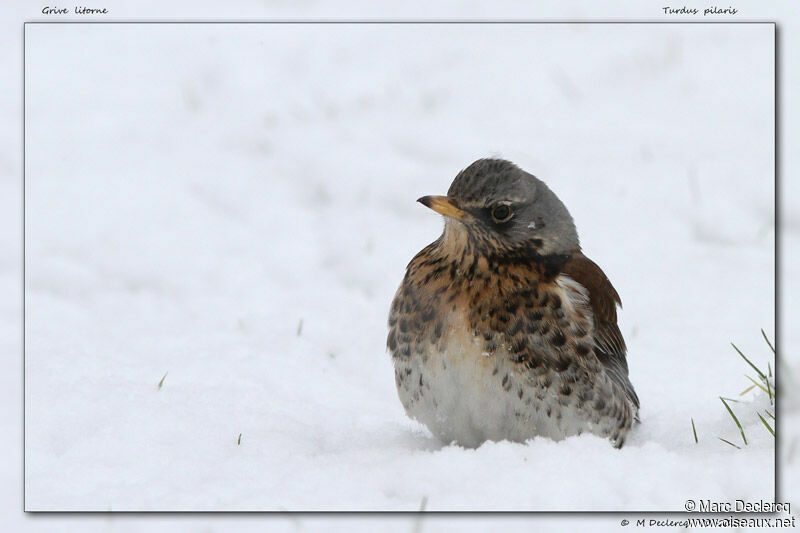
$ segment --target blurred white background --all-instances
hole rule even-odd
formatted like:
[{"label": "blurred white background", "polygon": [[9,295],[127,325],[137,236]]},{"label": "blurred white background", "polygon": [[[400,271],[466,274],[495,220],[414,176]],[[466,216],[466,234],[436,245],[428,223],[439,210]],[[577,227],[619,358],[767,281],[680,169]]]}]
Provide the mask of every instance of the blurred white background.
[{"label": "blurred white background", "polygon": [[[720,106],[704,112],[698,102],[704,97],[693,96],[685,108],[676,107],[668,114],[665,101],[651,109],[643,103],[656,95],[662,96],[670,82],[674,83],[672,99],[692,84],[682,86],[674,81],[683,74],[682,81],[693,78],[702,81],[699,92],[708,96],[711,90],[697,64],[704,59],[708,62],[726,50],[741,46],[741,38],[706,34],[705,40],[717,46],[694,45],[692,36],[678,35],[676,38],[645,30],[626,43],[622,37],[616,38],[618,70],[608,70],[608,64],[592,64],[591,61],[609,61],[614,56],[615,37],[598,39],[602,45],[593,44],[589,32],[579,29],[585,35],[556,46],[551,43],[549,53],[555,48],[564,56],[583,56],[580,62],[560,66],[556,57],[534,54],[534,64],[558,67],[545,72],[520,71],[516,75],[534,84],[538,97],[527,103],[522,89],[510,82],[506,88],[499,79],[486,82],[466,93],[447,75],[461,67],[451,56],[437,67],[435,57],[407,60],[404,65],[398,48],[414,48],[405,44],[393,43],[395,65],[382,65],[374,59],[370,66],[385,88],[397,79],[414,86],[385,89],[383,100],[393,102],[395,109],[373,103],[373,117],[352,120],[358,109],[369,108],[364,102],[346,109],[345,101],[358,102],[360,85],[366,94],[381,95],[377,87],[363,88],[364,79],[353,79],[351,84],[333,80],[334,92],[323,90],[313,95],[309,87],[330,85],[326,72],[312,73],[313,62],[330,63],[325,57],[333,57],[338,47],[328,41],[323,61],[309,53],[314,47],[295,46],[295,51],[305,53],[308,59],[304,75],[302,66],[283,65],[284,72],[293,73],[296,82],[304,77],[306,82],[293,86],[284,78],[286,85],[273,91],[271,103],[263,93],[269,85],[266,69],[258,72],[258,67],[247,72],[240,71],[255,57],[267,57],[263,50],[238,51],[243,56],[238,61],[228,61],[237,46],[184,46],[180,62],[174,56],[182,47],[173,41],[161,49],[159,61],[153,60],[149,68],[141,64],[159,53],[140,39],[126,52],[129,59],[144,51],[137,61],[140,67],[136,72],[103,61],[103,55],[124,53],[110,39],[100,47],[101,54],[94,58],[95,67],[85,64],[75,71],[88,72],[100,65],[109,78],[101,76],[94,79],[107,88],[123,82],[141,85],[146,82],[135,77],[157,73],[163,77],[160,85],[134,94],[136,102],[162,107],[161,109],[138,108],[138,117],[131,117],[126,107],[117,105],[127,94],[117,86],[118,96],[106,94],[94,111],[74,115],[86,117],[83,126],[60,124],[61,133],[82,131],[82,138],[70,139],[70,143],[86,140],[85,132],[110,131],[110,123],[90,125],[92,113],[111,107],[125,128],[118,135],[128,135],[128,145],[138,145],[126,155],[91,157],[88,154],[74,154],[71,162],[67,156],[63,169],[52,163],[42,174],[60,174],[89,179],[88,172],[76,172],[90,168],[96,179],[102,173],[107,182],[94,182],[95,190],[84,190],[82,214],[65,206],[77,190],[62,189],[63,205],[52,198],[52,184],[40,188],[41,207],[52,217],[75,225],[79,220],[117,220],[108,226],[88,230],[80,224],[81,232],[55,233],[57,227],[44,227],[45,232],[57,237],[49,248],[42,242],[38,252],[43,259],[50,254],[50,271],[42,270],[37,289],[42,295],[42,309],[64,314],[51,316],[70,316],[71,321],[54,324],[46,316],[41,317],[60,336],[69,326],[84,326],[92,320],[73,312],[73,309],[57,309],[47,301],[62,298],[62,304],[72,298],[92,300],[88,310],[96,317],[107,312],[123,313],[116,316],[123,319],[125,312],[130,320],[113,320],[105,316],[104,324],[118,324],[116,331],[106,332],[105,342],[100,331],[93,333],[96,348],[116,349],[111,340],[135,340],[133,347],[127,342],[121,351],[136,355],[129,369],[113,369],[122,360],[113,358],[106,362],[107,377],[118,379],[123,373],[132,383],[146,378],[147,382],[128,401],[149,414],[168,409],[185,409],[194,395],[209,393],[202,374],[233,361],[234,370],[224,370],[233,376],[217,371],[217,389],[224,389],[221,383],[238,380],[242,389],[238,399],[220,390],[220,397],[227,397],[228,405],[224,409],[239,410],[241,404],[263,395],[257,386],[263,376],[258,374],[262,369],[249,366],[248,356],[273,372],[261,352],[265,346],[276,346],[276,322],[266,315],[276,310],[260,303],[264,295],[275,296],[278,279],[287,283],[302,277],[314,268],[320,273],[315,283],[325,289],[326,297],[339,298],[346,295],[347,309],[339,310],[342,324],[334,324],[327,333],[314,332],[314,318],[309,314],[305,319],[300,341],[307,344],[290,348],[293,356],[336,345],[336,331],[343,334],[357,326],[371,331],[362,344],[343,348],[341,353],[336,352],[325,372],[326,379],[332,372],[339,384],[327,383],[333,390],[342,387],[342,374],[361,384],[361,378],[348,371],[348,367],[366,372],[373,388],[365,391],[348,391],[348,397],[339,400],[343,413],[359,393],[381,404],[361,411],[385,428],[394,424],[395,430],[384,442],[367,444],[380,452],[381,457],[391,448],[412,452],[415,445],[422,445],[422,453],[428,453],[425,433],[404,417],[391,387],[388,395],[383,383],[374,382],[374,378],[392,384],[384,375],[390,366],[383,353],[371,353],[374,345],[382,344],[382,335],[372,330],[383,325],[385,310],[377,309],[387,293],[391,297],[405,263],[415,251],[438,235],[440,223],[433,215],[423,212],[412,200],[424,193],[444,192],[455,172],[479,156],[502,154],[547,181],[562,196],[575,217],[586,251],[604,267],[622,294],[625,310],[622,315],[622,328],[631,347],[632,378],[639,389],[650,389],[648,426],[642,425],[639,442],[635,446],[643,450],[655,441],[669,444],[657,453],[671,454],[669,438],[685,437],[683,416],[694,398],[671,398],[678,403],[668,411],[669,390],[655,391],[652,372],[667,369],[667,363],[642,351],[658,347],[665,339],[663,328],[657,337],[649,330],[657,314],[650,302],[664,297],[664,289],[652,290],[653,294],[642,294],[645,278],[639,278],[631,265],[620,260],[640,248],[645,238],[637,236],[611,241],[609,228],[621,228],[620,221],[640,218],[643,209],[630,206],[634,203],[624,195],[652,194],[642,201],[653,212],[650,223],[658,235],[682,233],[697,251],[704,248],[727,250],[708,255],[750,256],[750,270],[767,266],[771,260],[759,252],[775,238],[770,230],[757,229],[750,223],[771,218],[762,211],[771,209],[770,190],[764,190],[756,180],[751,181],[742,177],[757,172],[734,172],[739,177],[734,188],[750,187],[745,194],[719,186],[736,161],[724,166],[730,154],[681,150],[697,143],[679,138],[667,138],[666,146],[656,142],[658,127],[646,132],[642,130],[665,121],[664,131],[687,125],[696,126],[686,134],[691,138],[704,138],[704,142],[717,147],[746,146],[747,139],[736,145],[735,137],[741,137],[733,124],[733,132],[723,132],[724,140],[701,135],[706,133],[699,124],[709,117],[727,117],[733,123],[770,120],[755,109],[729,108],[735,110],[726,115]],[[679,386],[693,390],[706,406],[699,412],[707,415],[711,428],[708,440],[712,440],[716,430],[721,434],[728,426],[718,407],[717,394],[735,395],[746,371],[730,355],[726,343],[732,340],[750,352],[764,355],[758,329],[762,324],[747,322],[755,327],[747,330],[718,323],[719,331],[731,337],[706,347],[723,364],[719,375],[702,375],[702,369],[689,375],[681,374],[681,380],[707,378],[699,391],[694,384]],[[331,12],[330,6],[312,3],[302,8],[276,3],[241,6],[242,16],[289,18],[333,18],[358,13],[358,18],[415,18],[413,6],[358,10],[357,4]],[[441,6],[429,15],[436,18],[532,18],[517,7],[509,5],[494,6],[491,11],[477,5]],[[236,328],[241,328],[237,317],[236,325],[226,331],[217,327],[233,315],[243,310],[253,313],[243,317],[245,329],[250,321],[255,326],[231,358],[212,363],[212,353],[220,351],[222,345],[229,348]],[[15,181],[20,166],[13,148],[19,133],[6,131],[6,142],[2,153],[8,180],[2,181],[9,198],[19,198],[19,184]],[[584,16],[597,16],[588,3],[542,4],[536,15],[576,19]],[[171,363],[166,353],[202,347],[204,353],[182,370],[170,369],[163,388],[156,395],[152,389]],[[74,384],[69,390],[72,398],[65,398],[70,403],[93,395],[113,400],[126,392],[116,391],[109,395],[113,383],[106,382],[82,388]],[[599,456],[606,453],[599,443],[573,444],[546,450],[556,460],[580,454]],[[356,65],[367,58],[380,56],[378,43],[374,52],[360,49],[339,59],[339,72],[349,76],[363,70]],[[4,341],[12,352],[18,344],[18,324],[13,313],[19,313],[14,299],[7,301]],[[151,340],[130,338],[131,327],[152,335],[154,331],[150,326],[157,322],[163,325],[164,331],[185,335],[168,346],[154,337]],[[3,281],[11,295],[18,291],[19,263],[13,254],[3,256],[5,266]],[[290,208],[282,200],[274,213],[259,211],[273,197],[282,199],[295,195],[296,220],[287,225],[283,213]],[[296,239],[288,239],[278,231],[268,247],[265,241],[245,246],[251,234],[259,234],[274,226],[288,228]],[[791,194],[786,195],[784,216],[788,221],[784,238],[790,241],[796,238],[797,207],[791,203]],[[466,94],[480,94],[484,101],[499,91],[509,101],[499,102],[484,115],[479,105],[469,102]],[[364,249],[354,265],[336,255],[342,243],[362,242]],[[294,252],[304,248],[306,255],[295,263],[309,269],[298,273],[289,258],[280,259],[274,244],[281,244]],[[295,295],[299,301],[280,300],[285,309],[309,309],[308,302],[316,298],[313,288]],[[194,317],[197,331],[188,333],[190,322],[182,313],[192,309],[206,309],[213,299],[217,310],[215,318],[204,312]],[[262,405],[248,407],[238,420],[229,421],[232,427],[254,420],[258,412],[276,412]],[[751,88],[730,86],[726,99],[730,103],[754,87],[759,81],[748,79],[738,83]],[[19,227],[19,206],[15,206],[17,217],[2,235],[12,251],[17,245],[16,229]],[[150,257],[135,254],[128,249],[130,244],[145,237],[144,229],[152,234],[145,239],[152,252]],[[661,190],[639,187],[630,176],[669,176],[669,180],[653,180]],[[685,206],[687,212],[676,222],[677,229],[669,227],[669,220],[659,220],[659,214]],[[247,230],[238,229],[222,214],[226,207],[245,215],[242,226],[255,226]],[[80,359],[51,361],[67,372],[62,381],[77,380],[74,363]],[[632,4],[603,13],[603,18],[654,18],[630,16]],[[429,71],[415,77],[397,74],[409,65],[433,64]],[[652,259],[637,257],[647,268],[668,270],[671,259],[667,252],[661,258],[663,267]],[[113,443],[113,428],[92,428],[88,440],[95,439],[99,433],[106,444]],[[105,251],[113,254],[85,254],[91,247],[82,248],[93,240],[105,239]],[[690,331],[673,340],[684,349],[695,342],[697,331]],[[114,293],[130,292],[128,303],[135,302],[134,307],[110,304]],[[180,250],[188,251],[197,265],[183,271],[178,257]],[[193,5],[197,17],[216,18],[212,5]],[[269,119],[263,118],[276,107],[289,116],[278,117],[280,125],[270,127]],[[135,324],[144,309],[158,311],[152,323]],[[287,528],[310,527],[316,522],[306,517],[297,522],[285,520]],[[294,336],[298,320],[291,312],[284,313],[286,326]],[[29,262],[35,248],[31,241],[33,204],[29,203]],[[7,411],[7,428],[17,428],[19,412]],[[189,424],[192,418],[214,411],[216,416],[222,416],[218,406],[192,414],[182,423]],[[429,85],[441,95],[426,104],[423,89]],[[7,374],[8,390],[19,395],[19,385],[11,372]],[[121,5],[116,12],[141,19],[140,11]],[[735,55],[747,64],[759,50],[739,51]],[[119,140],[96,134],[91,141],[107,146]],[[337,182],[321,177],[320,168],[346,178]],[[69,254],[91,264],[95,271],[70,263]],[[371,135],[364,135],[364,121],[381,122]],[[135,527],[132,522],[113,518],[107,523],[116,527]],[[730,215],[725,202],[745,213],[741,221]],[[426,518],[425,528],[457,525]],[[5,98],[7,115],[15,121],[14,106],[19,104]],[[742,300],[771,290],[752,286]],[[406,531],[408,522],[398,519],[384,524]],[[491,74],[502,71],[501,65],[483,65],[478,68]],[[694,449],[699,456],[723,452],[721,448]],[[174,301],[166,302],[154,293],[173,290]],[[376,426],[360,424],[356,442]],[[36,190],[31,179],[33,168],[29,153],[29,200]],[[759,314],[767,304],[750,301],[752,314]],[[303,235],[316,234],[313,246],[302,247]],[[591,199],[599,194],[613,195],[613,201],[603,200],[589,205]],[[73,98],[86,88],[78,87],[56,99]],[[725,66],[730,78],[738,77],[736,72],[743,64]],[[202,230],[192,243],[181,243],[192,230]],[[513,461],[521,457],[519,450],[495,450],[495,454],[508,452]],[[456,469],[466,468],[463,457],[451,457]],[[74,347],[88,341],[77,332],[71,341]],[[627,99],[629,113],[611,113]],[[266,286],[249,287],[248,279],[264,279]],[[207,434],[218,432],[217,421],[207,423]],[[410,443],[399,443],[395,437],[409,434],[413,435]],[[155,421],[153,432],[136,438],[150,441],[160,422]],[[35,278],[29,264],[29,291],[34,290]],[[103,468],[113,468],[112,464],[92,467],[90,478]],[[671,206],[652,202],[652,197],[667,198]],[[793,277],[784,276],[783,284],[791,292]],[[662,319],[677,320],[678,313],[661,313]],[[241,367],[257,369],[241,380]],[[486,464],[486,456],[474,458],[470,465]],[[104,280],[103,290],[91,295],[99,279]],[[195,391],[185,389],[178,398],[178,385],[195,386]],[[791,342],[792,330],[784,330],[783,343]],[[321,439],[323,449],[333,440],[330,433]],[[641,145],[650,147],[650,172],[643,172],[647,168],[648,150],[642,150]],[[182,18],[184,10],[170,11],[170,18]],[[782,80],[791,84],[792,70],[783,73]],[[89,358],[82,361],[90,369],[98,362]],[[272,266],[265,272],[255,265],[266,262]],[[730,455],[719,460],[733,469]],[[791,166],[791,154],[783,164],[783,173]],[[113,170],[127,167],[127,179]],[[752,463],[758,452],[742,460],[742,464]],[[184,522],[186,528],[200,527],[200,522]],[[330,316],[328,309],[319,309],[316,316]],[[785,246],[785,259],[791,259],[791,246]],[[467,108],[452,120],[453,109]],[[752,144],[745,149],[745,155],[760,147]],[[270,330],[259,329],[264,322],[274,324]],[[350,447],[354,439],[345,437],[343,447]],[[160,367],[153,382],[151,365]],[[120,235],[119,226],[113,226],[125,222],[125,235]],[[389,233],[368,245],[368,238]],[[359,146],[370,146],[375,153],[372,156]],[[94,456],[107,454],[99,444]],[[230,250],[235,249],[239,259],[232,262]],[[27,524],[45,527],[45,519]],[[738,304],[736,300],[720,303],[719,307]],[[140,195],[150,194],[150,202],[144,204]],[[467,81],[479,79],[478,72],[467,76]],[[60,132],[43,133],[43,138],[52,135],[51,142]],[[193,152],[185,145],[206,146]],[[717,91],[723,85],[719,80],[711,82]],[[4,81],[13,95],[13,80]],[[791,312],[791,299],[786,297],[783,302]],[[282,169],[276,159],[290,160]],[[346,51],[348,47],[346,38],[338,48]],[[638,154],[630,152],[623,158],[624,150],[639,149]],[[673,185],[677,190],[672,194],[663,193]],[[67,119],[72,110],[59,109]],[[275,94],[283,94],[281,102],[274,102]],[[171,213],[171,223],[159,217]],[[330,427],[336,427],[341,420],[330,420]],[[439,83],[430,73],[440,71]],[[587,168],[597,175],[588,180]],[[547,44],[538,43],[535,49],[541,51]],[[621,227],[641,230],[631,223]],[[532,142],[520,138],[523,130]],[[4,37],[9,44],[15,44],[13,37]],[[740,242],[739,236],[747,235],[747,243]],[[440,35],[426,36],[427,39],[442,39]],[[743,320],[741,311],[730,313]],[[628,79],[623,78],[627,59]],[[182,118],[169,124],[168,117]],[[630,456],[619,464],[627,467]],[[146,118],[156,118],[149,127]],[[430,134],[445,128],[440,136]],[[241,525],[249,524],[244,518],[237,522]],[[374,311],[367,323],[362,319]],[[125,422],[136,422],[126,414]],[[791,104],[784,109],[791,116]],[[132,226],[141,232],[127,232]],[[691,353],[700,358],[697,347]],[[191,456],[179,460],[191,463]],[[154,160],[158,150],[161,150],[160,159]],[[566,149],[574,148],[568,159]],[[152,281],[158,277],[163,287]],[[334,112],[335,118],[322,119]],[[243,446],[249,435],[244,431]],[[510,48],[503,37],[501,45]],[[637,129],[636,135],[624,130]],[[657,153],[661,149],[673,156]],[[29,311],[33,312],[29,292]],[[123,203],[121,199],[126,194],[130,197]],[[535,449],[538,457],[544,448]],[[606,76],[606,85],[602,85],[602,76]],[[606,120],[609,127],[599,127]],[[705,275],[705,282],[715,276]],[[513,64],[504,70],[514,71]],[[111,405],[101,408],[114,411]],[[162,64],[172,62],[171,69]],[[324,153],[325,158],[311,156]],[[173,203],[165,205],[168,196]],[[69,418],[63,424],[70,428]],[[204,400],[213,405],[217,400]],[[366,177],[364,169],[373,173]],[[690,355],[679,354],[681,360]],[[791,184],[784,184],[791,193]],[[763,324],[770,331],[772,324]]]}]

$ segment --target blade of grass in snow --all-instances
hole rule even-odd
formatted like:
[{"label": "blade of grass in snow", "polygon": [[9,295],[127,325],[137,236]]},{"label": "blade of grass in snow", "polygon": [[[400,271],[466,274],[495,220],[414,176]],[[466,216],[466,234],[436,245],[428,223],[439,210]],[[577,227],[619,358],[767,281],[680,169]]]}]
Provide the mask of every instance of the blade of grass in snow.
[{"label": "blade of grass in snow", "polygon": [[767,337],[762,327],[761,332],[763,337],[774,354],[775,354],[775,349],[774,347]]},{"label": "blade of grass in snow", "polygon": [[696,431],[695,424],[692,417],[691,421],[694,437],[695,442],[697,443],[699,442],[698,439]]},{"label": "blade of grass in snow", "polygon": [[418,512],[418,515],[413,528],[414,533],[420,533],[422,530],[422,521],[424,517],[422,513],[426,510],[428,497],[426,494],[422,498]]},{"label": "blade of grass in snow", "polygon": [[762,385],[749,376],[746,375],[745,377],[750,380],[753,384],[754,385],[750,387],[744,392],[747,392],[753,388],[753,387],[757,387],[766,393],[770,394],[770,399],[771,397],[771,393]]},{"label": "blade of grass in snow", "polygon": [[166,372],[162,377],[158,384],[158,389],[160,390],[162,387],[166,377],[167,377],[168,372]]},{"label": "blade of grass in snow", "polygon": [[772,435],[773,437],[775,436],[773,428],[770,427],[766,420],[762,417],[760,413],[757,413],[759,417],[762,422]]},{"label": "blade of grass in snow", "polygon": [[739,400],[738,400],[726,397],[719,397],[722,399],[733,402],[738,403],[743,403]]},{"label": "blade of grass in snow", "polygon": [[740,422],[733,412],[724,398],[720,397],[720,399],[725,406],[728,411],[739,429],[745,445],[747,444],[746,437]]},{"label": "blade of grass in snow", "polygon": [[735,344],[731,343],[732,346],[737,352],[758,374],[762,379],[766,379],[766,378],[765,374],[748,359],[738,348]]},{"label": "blade of grass in snow", "polygon": [[768,378],[765,380],[767,387],[767,392],[769,396],[770,403],[772,406],[773,402],[773,394],[771,388],[770,382]]},{"label": "blade of grass in snow", "polygon": [[718,439],[738,449],[741,449],[741,447],[732,443],[729,441],[720,437],[718,437]]}]

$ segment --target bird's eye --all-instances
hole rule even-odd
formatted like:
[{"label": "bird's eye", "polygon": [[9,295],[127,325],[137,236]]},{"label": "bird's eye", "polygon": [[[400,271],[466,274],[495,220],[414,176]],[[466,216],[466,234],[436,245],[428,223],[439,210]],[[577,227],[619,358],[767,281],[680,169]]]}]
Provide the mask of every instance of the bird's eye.
[{"label": "bird's eye", "polygon": [[492,218],[497,222],[503,222],[507,220],[511,217],[512,213],[510,207],[504,203],[493,208],[492,213]]}]

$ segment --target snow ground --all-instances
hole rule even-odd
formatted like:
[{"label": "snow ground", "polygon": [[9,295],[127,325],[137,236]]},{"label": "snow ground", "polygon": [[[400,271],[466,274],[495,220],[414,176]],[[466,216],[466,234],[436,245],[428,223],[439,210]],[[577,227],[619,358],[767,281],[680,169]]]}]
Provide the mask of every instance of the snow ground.
[{"label": "snow ground", "polygon": [[[769,359],[758,329],[774,332],[773,37],[772,25],[259,26],[27,26],[26,338],[26,505],[28,510],[416,510],[424,497],[430,510],[682,510],[685,499],[773,499],[773,442],[747,405],[737,405],[751,444],[739,452],[716,437],[738,442],[738,432],[716,397],[734,396],[747,386],[747,369],[728,344],[733,341],[759,363]],[[441,232],[441,221],[413,201],[423,194],[443,193],[459,169],[487,154],[507,157],[551,184],[574,215],[585,251],[604,268],[623,298],[621,324],[629,349],[631,377],[643,404],[642,422],[622,451],[590,436],[554,442],[489,443],[474,451],[440,444],[402,412],[384,346],[388,306],[409,258]],[[700,443],[693,443],[690,418],[696,422]]]}]

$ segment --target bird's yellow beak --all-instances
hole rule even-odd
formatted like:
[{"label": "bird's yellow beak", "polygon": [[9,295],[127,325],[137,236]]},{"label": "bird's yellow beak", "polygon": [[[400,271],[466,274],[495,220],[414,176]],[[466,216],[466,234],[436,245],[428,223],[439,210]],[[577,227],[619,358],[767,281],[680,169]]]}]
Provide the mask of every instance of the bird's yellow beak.
[{"label": "bird's yellow beak", "polygon": [[425,196],[418,199],[417,201],[437,212],[445,216],[453,218],[457,220],[462,220],[467,213],[456,206],[452,200],[445,196]]}]

